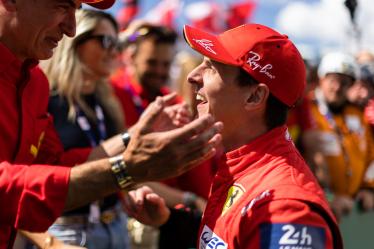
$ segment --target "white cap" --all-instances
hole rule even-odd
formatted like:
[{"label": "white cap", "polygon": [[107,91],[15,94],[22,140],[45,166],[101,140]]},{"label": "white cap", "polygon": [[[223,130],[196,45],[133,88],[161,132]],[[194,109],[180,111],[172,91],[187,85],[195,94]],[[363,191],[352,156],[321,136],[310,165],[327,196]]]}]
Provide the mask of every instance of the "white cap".
[{"label": "white cap", "polygon": [[325,77],[328,73],[337,73],[347,75],[353,77],[351,78],[356,78],[358,70],[358,67],[354,58],[348,54],[347,54],[340,52],[333,52],[325,55],[322,59],[319,65],[318,70],[318,76],[321,78]]}]

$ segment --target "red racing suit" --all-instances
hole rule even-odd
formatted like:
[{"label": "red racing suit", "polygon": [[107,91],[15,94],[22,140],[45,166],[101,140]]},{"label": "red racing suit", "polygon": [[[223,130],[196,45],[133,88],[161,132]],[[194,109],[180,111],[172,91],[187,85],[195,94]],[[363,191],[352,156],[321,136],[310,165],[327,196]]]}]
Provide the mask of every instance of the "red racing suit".
[{"label": "red racing suit", "polygon": [[219,167],[217,174],[214,179],[208,203],[201,223],[198,242],[198,248],[205,249],[289,249],[342,248],[342,241],[338,227],[325,199],[322,191],[308,167],[299,154],[290,138],[286,127],[278,127],[263,135],[248,144],[226,154]]},{"label": "red racing suit", "polygon": [[0,249],[12,247],[17,228],[37,232],[45,231],[63,211],[68,188],[70,167],[50,166],[45,164],[73,165],[85,161],[91,150],[74,150],[65,153],[58,136],[54,129],[52,119],[47,112],[49,89],[48,81],[37,65],[35,61],[26,60],[22,64],[4,45],[0,43],[0,106],[1,110],[0,121]]}]

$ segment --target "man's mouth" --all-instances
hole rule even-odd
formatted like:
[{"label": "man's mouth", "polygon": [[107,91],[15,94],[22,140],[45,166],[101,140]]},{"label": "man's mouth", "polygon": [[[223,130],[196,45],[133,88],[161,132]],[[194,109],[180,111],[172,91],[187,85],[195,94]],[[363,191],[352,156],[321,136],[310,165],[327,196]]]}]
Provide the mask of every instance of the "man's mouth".
[{"label": "man's mouth", "polygon": [[198,104],[203,104],[207,103],[207,99],[205,98],[206,97],[198,93],[196,95],[196,100]]}]

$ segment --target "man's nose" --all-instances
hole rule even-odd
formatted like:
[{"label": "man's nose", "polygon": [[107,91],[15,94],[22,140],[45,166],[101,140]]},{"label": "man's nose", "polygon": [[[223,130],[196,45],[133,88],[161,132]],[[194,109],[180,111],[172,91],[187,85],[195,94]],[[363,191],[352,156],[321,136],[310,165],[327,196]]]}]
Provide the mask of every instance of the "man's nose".
[{"label": "man's nose", "polygon": [[74,37],[76,33],[76,24],[75,9],[71,11],[69,11],[69,12],[65,17],[62,23],[61,22],[61,27],[64,34],[70,37]]},{"label": "man's nose", "polygon": [[187,79],[188,83],[197,85],[198,84],[202,84],[202,78],[201,74],[199,70],[199,67],[197,67],[188,74]]}]

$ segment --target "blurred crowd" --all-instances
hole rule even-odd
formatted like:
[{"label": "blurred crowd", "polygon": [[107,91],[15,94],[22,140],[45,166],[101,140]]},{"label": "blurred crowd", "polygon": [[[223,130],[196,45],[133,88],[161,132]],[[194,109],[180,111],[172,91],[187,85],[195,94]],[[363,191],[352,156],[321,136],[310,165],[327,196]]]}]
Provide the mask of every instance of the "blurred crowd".
[{"label": "blurred crowd", "polygon": [[[93,147],[113,135],[125,130],[135,124],[147,106],[159,96],[178,91],[177,103],[188,105],[192,115],[196,115],[196,95],[192,85],[187,83],[187,74],[201,62],[203,58],[188,50],[177,50],[180,38],[173,29],[143,21],[133,21],[125,30],[120,31],[116,20],[110,15],[98,10],[77,10],[77,35],[73,38],[64,37],[51,59],[40,64],[50,83],[49,112],[53,115],[55,126],[66,150],[74,149],[78,157],[88,147]],[[318,65],[313,65],[309,60],[304,61],[307,72],[305,96],[292,108],[288,117],[288,128],[293,141],[323,187],[332,209],[338,220],[348,215],[356,205],[364,212],[373,212],[374,205],[374,55],[366,50],[354,55],[345,51],[333,51],[322,55]],[[48,232],[63,243],[60,248],[77,248],[81,247],[122,249],[129,248],[171,248],[175,241],[183,242],[189,235],[176,227],[174,231],[160,229],[145,225],[127,216],[122,207],[123,193],[118,193],[81,208],[65,213],[49,228]],[[199,218],[204,210],[216,168],[215,157],[181,176],[161,182],[148,182],[143,184],[151,187],[157,194],[164,198],[168,207],[185,212],[191,212]],[[33,248],[32,244],[24,245],[20,239],[15,248]]]}]

